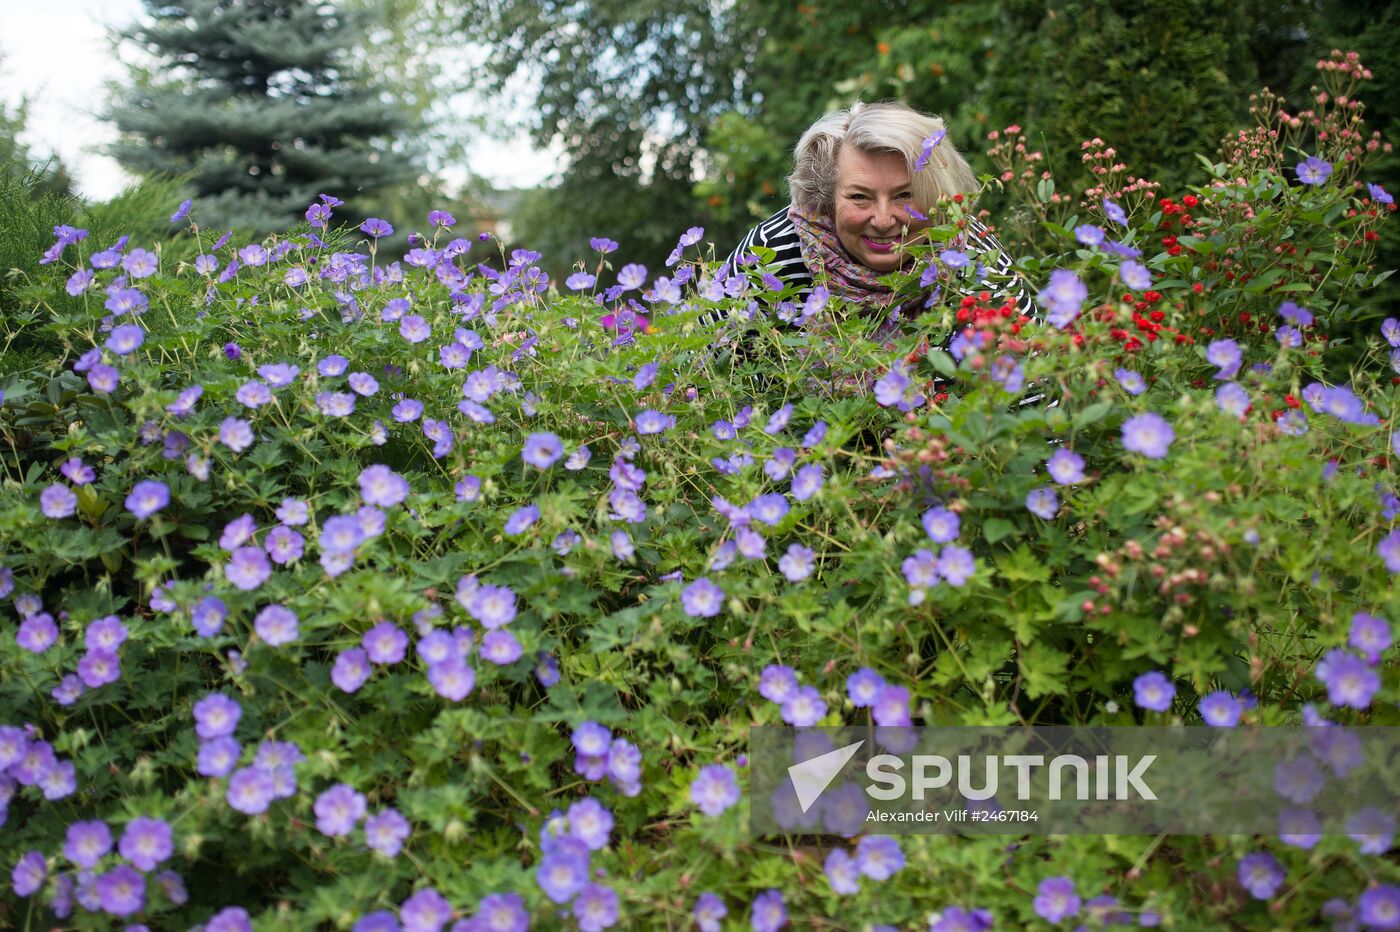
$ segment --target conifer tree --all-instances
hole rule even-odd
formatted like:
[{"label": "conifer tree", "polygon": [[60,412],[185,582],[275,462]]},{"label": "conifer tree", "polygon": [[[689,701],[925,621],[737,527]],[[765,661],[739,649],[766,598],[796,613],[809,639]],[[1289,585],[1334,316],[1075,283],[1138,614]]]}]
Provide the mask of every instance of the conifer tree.
[{"label": "conifer tree", "polygon": [[135,174],[187,174],[204,223],[260,233],[283,230],[299,219],[308,204],[324,191],[354,203],[364,194],[402,180],[412,172],[400,157],[387,158],[387,141],[406,128],[406,118],[356,67],[351,53],[365,39],[368,21],[324,0],[146,0],[148,20],[122,35],[149,54],[152,65],[133,67],[133,85],[114,101],[109,112],[121,135],[112,155]]}]

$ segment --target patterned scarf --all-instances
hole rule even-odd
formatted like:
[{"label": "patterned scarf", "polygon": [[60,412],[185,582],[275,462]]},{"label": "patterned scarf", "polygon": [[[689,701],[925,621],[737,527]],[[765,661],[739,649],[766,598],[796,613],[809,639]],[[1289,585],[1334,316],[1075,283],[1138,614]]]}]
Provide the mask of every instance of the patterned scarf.
[{"label": "patterned scarf", "polygon": [[[852,258],[840,241],[832,222],[824,217],[808,213],[793,205],[788,213],[798,236],[802,258],[813,277],[819,281],[823,278],[831,294],[847,302],[880,311],[889,308],[895,299],[892,289],[878,280],[886,273],[875,271]],[[923,308],[925,297],[917,297],[902,305],[889,317],[893,321],[919,313]]]}]

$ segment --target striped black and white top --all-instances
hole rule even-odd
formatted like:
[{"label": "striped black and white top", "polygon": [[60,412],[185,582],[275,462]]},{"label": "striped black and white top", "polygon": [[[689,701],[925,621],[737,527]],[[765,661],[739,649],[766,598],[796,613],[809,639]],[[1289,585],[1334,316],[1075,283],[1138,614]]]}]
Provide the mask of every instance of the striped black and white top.
[{"label": "striped black and white top", "polygon": [[[773,274],[785,285],[797,286],[798,291],[793,300],[800,304],[809,295],[814,283],[812,274],[804,262],[795,225],[788,215],[788,207],[784,208],[749,230],[727,259],[726,266],[732,270],[742,269],[741,257],[752,255],[756,245],[773,250],[777,256],[763,268]],[[960,246],[963,251],[979,258],[986,275],[980,282],[959,278],[956,283],[961,293],[972,294],[988,290],[996,302],[1012,296],[1021,314],[1038,319],[1038,310],[1022,279],[1013,271],[1010,258],[992,233],[976,219],[968,217]]]},{"label": "striped black and white top", "polygon": [[[1019,312],[1036,321],[1043,319],[1040,310],[1019,274],[1014,271],[1010,257],[994,235],[978,220],[968,217],[962,234],[955,246],[981,264],[982,278],[976,279],[957,277],[954,285],[962,296],[988,291],[997,303],[1011,297]],[[800,307],[814,287],[814,277],[802,257],[800,242],[795,226],[785,207],[748,231],[728,257],[723,268],[733,271],[744,269],[744,257],[752,255],[756,246],[765,247],[775,253],[774,259],[763,266],[764,271],[776,276],[784,286],[795,286],[798,290],[791,300]],[[1043,392],[1029,391],[1015,402],[1018,408],[1042,402],[1046,397]],[[722,318],[719,314],[702,316],[702,325],[712,325]],[[934,390],[941,390],[948,384],[942,379],[935,379]],[[1057,399],[1047,406],[1058,406]]]}]

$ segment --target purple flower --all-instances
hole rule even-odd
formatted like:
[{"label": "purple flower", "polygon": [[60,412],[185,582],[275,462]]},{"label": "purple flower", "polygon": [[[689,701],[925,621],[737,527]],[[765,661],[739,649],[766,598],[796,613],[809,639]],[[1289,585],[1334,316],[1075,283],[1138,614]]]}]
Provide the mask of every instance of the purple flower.
[{"label": "purple flower", "polygon": [[521,456],[524,462],[541,470],[549,469],[563,454],[563,444],[561,440],[556,434],[549,432],[536,432],[528,435],[522,450]]},{"label": "purple flower", "polygon": [[1377,553],[1383,560],[1388,570],[1392,573],[1400,573],[1400,528],[1392,531],[1377,545]]},{"label": "purple flower", "polygon": [[955,544],[944,545],[940,552],[936,566],[938,574],[950,585],[957,587],[965,584],[975,572],[975,560],[970,550]]},{"label": "purple flower", "polygon": [[690,798],[705,815],[717,816],[739,801],[740,791],[735,773],[727,766],[720,764],[710,764],[702,768],[690,786]]},{"label": "purple flower", "polygon": [[633,263],[625,265],[618,271],[617,281],[624,291],[634,290],[643,286],[646,282],[647,272],[645,266]]},{"label": "purple flower", "polygon": [[1307,850],[1315,846],[1321,836],[1322,828],[1317,815],[1309,809],[1287,808],[1280,811],[1278,817],[1278,834],[1281,841],[1286,844]]},{"label": "purple flower", "polygon": [[110,915],[125,916],[138,912],[145,907],[145,880],[139,872],[127,865],[119,865],[96,879],[96,890],[102,910]]},{"label": "purple flower", "polygon": [[270,646],[276,647],[295,641],[299,634],[297,617],[294,612],[280,604],[265,606],[255,617],[254,627],[258,636]]},{"label": "purple flower", "polygon": [[1303,805],[1312,801],[1322,790],[1327,778],[1310,757],[1300,757],[1284,761],[1274,767],[1274,792],[1291,802]]},{"label": "purple flower", "polygon": [[922,141],[920,154],[916,159],[912,170],[916,173],[922,171],[927,165],[932,156],[934,150],[942,142],[946,135],[946,129],[939,129]]},{"label": "purple flower", "polygon": [[[617,242],[605,237],[592,237],[590,240],[590,248],[603,254],[606,254],[614,251],[620,246]],[[645,273],[644,271],[641,278],[645,279]]]},{"label": "purple flower", "polygon": [[589,864],[587,847],[575,838],[564,838],[557,841],[554,845],[541,859],[536,870],[536,880],[541,889],[551,901],[562,904],[573,898],[587,883]]},{"label": "purple flower", "polygon": [[251,591],[257,589],[271,576],[272,568],[263,549],[246,545],[234,551],[229,562],[224,565],[224,573],[227,580],[237,588],[243,591]]},{"label": "purple flower", "polygon": [[686,587],[682,593],[682,608],[690,618],[711,617],[717,616],[723,607],[724,591],[706,577],[700,577]]},{"label": "purple flower", "polygon": [[1087,289],[1074,272],[1062,269],[1057,269],[1051,272],[1049,283],[1036,297],[1049,312],[1046,318],[1047,322],[1059,329],[1063,329],[1079,316],[1082,306],[1088,295]]},{"label": "purple flower", "polygon": [[777,526],[787,514],[790,509],[786,497],[779,493],[771,493],[756,497],[747,507],[747,513],[753,519],[761,522],[770,526]]},{"label": "purple flower", "polygon": [[362,645],[370,662],[383,665],[399,663],[407,654],[408,635],[392,622],[385,620],[376,625],[363,634]]},{"label": "purple flower", "polygon": [[11,873],[12,887],[16,895],[22,897],[30,896],[40,889],[47,876],[47,863],[42,853],[36,850],[32,850],[25,853],[16,864]]},{"label": "purple flower", "polygon": [[1075,484],[1084,480],[1084,461],[1082,457],[1067,448],[1061,448],[1051,455],[1046,465],[1051,478],[1058,484],[1063,485]]},{"label": "purple flower", "polygon": [[43,514],[52,519],[60,519],[68,517],[75,513],[78,499],[76,494],[65,485],[60,483],[50,485],[44,489],[40,496],[40,504]]},{"label": "purple flower", "polygon": [[513,893],[491,894],[484,896],[471,920],[469,928],[478,932],[527,932],[529,925],[529,915],[520,896]]},{"label": "purple flower", "polygon": [[905,859],[898,840],[891,836],[868,835],[859,840],[856,851],[856,862],[862,874],[874,880],[881,881],[887,880],[900,870],[905,865]]},{"label": "purple flower", "polygon": [[89,650],[79,662],[77,668],[78,675],[86,686],[94,689],[115,681],[120,677],[120,662],[115,652],[100,650]]},{"label": "purple flower", "polygon": [[1106,198],[1102,202],[1102,207],[1107,218],[1113,222],[1120,225],[1126,226],[1129,221],[1123,209],[1116,203]]},{"label": "purple flower", "polygon": [[1201,699],[1198,707],[1203,720],[1208,725],[1214,727],[1235,727],[1239,722],[1243,709],[1243,704],[1227,690],[1219,690],[1210,693]]},{"label": "purple flower", "polygon": [[249,422],[239,418],[230,417],[224,419],[220,425],[219,436],[221,442],[235,453],[243,451],[254,442],[254,435]]},{"label": "purple flower", "polygon": [[1349,645],[1361,651],[1369,663],[1374,665],[1379,662],[1380,656],[1393,642],[1388,621],[1382,617],[1358,611],[1353,616],[1349,634]]},{"label": "purple flower", "polygon": [[366,811],[365,797],[346,784],[340,783],[318,795],[313,807],[318,831],[329,837],[337,837],[349,834],[364,816]]},{"label": "purple flower", "polygon": [[1327,686],[1329,701],[1335,706],[1362,709],[1369,707],[1372,697],[1380,687],[1379,675],[1361,658],[1343,649],[1332,649],[1327,652],[1317,666],[1316,677]]},{"label": "purple flower", "polygon": [[1226,382],[1217,389],[1215,396],[1217,406],[1223,411],[1237,417],[1243,417],[1247,412],[1251,402],[1248,392],[1235,382]]},{"label": "purple flower", "polygon": [[809,548],[797,543],[792,543],[779,562],[779,569],[790,582],[799,582],[809,577],[813,569],[814,552]]},{"label": "purple flower", "polygon": [[647,409],[638,413],[634,420],[637,433],[643,435],[659,434],[674,427],[676,422],[674,416],[665,415],[653,409]]},{"label": "purple flower", "polygon": [[202,775],[212,777],[222,777],[227,775],[237,763],[241,749],[239,743],[231,737],[226,736],[204,741],[200,744],[196,764],[196,771]]},{"label": "purple flower", "polygon": [[706,891],[701,893],[698,897],[692,911],[692,915],[701,932],[720,932],[722,920],[728,915],[728,910],[723,901],[716,893]]},{"label": "purple flower", "polygon": [[896,364],[883,376],[875,382],[874,393],[877,403],[884,407],[898,405],[904,398],[906,390],[910,388],[911,383],[901,365]]},{"label": "purple flower", "polygon": [[126,498],[124,507],[139,520],[147,518],[166,507],[170,500],[169,488],[164,483],[157,480],[143,480],[135,485]]},{"label": "purple flower", "polygon": [[860,892],[860,873],[854,858],[845,849],[833,848],[824,862],[824,872],[834,893],[841,895],[853,895]]},{"label": "purple flower", "polygon": [[1147,412],[1128,419],[1122,426],[1122,441],[1126,450],[1139,453],[1151,459],[1160,459],[1165,457],[1171,444],[1175,438],[1174,430],[1165,419],[1153,412]]},{"label": "purple flower", "polygon": [[1291,301],[1285,301],[1278,307],[1278,314],[1288,321],[1295,324],[1301,328],[1309,326],[1315,321],[1312,313]]},{"label": "purple flower", "polygon": [[784,722],[797,727],[808,727],[816,724],[827,712],[827,705],[822,699],[819,691],[814,687],[800,687],[782,704],[780,712]]},{"label": "purple flower", "polygon": [[788,923],[788,916],[782,893],[776,889],[768,889],[756,897],[753,904],[751,918],[751,925],[754,932],[776,932]]},{"label": "purple flower", "polygon": [[400,905],[400,917],[404,932],[440,932],[441,927],[451,920],[453,910],[449,902],[431,886],[414,893]]},{"label": "purple flower", "polygon": [[1026,507],[1032,514],[1045,520],[1053,520],[1058,512],[1059,506],[1058,496],[1052,487],[1042,487],[1032,490],[1027,496],[1025,502]]},{"label": "purple flower", "polygon": [[1294,167],[1298,179],[1302,184],[1314,186],[1324,184],[1333,171],[1332,165],[1326,161],[1316,156],[1310,156]]},{"label": "purple flower", "polygon": [[1400,887],[1382,883],[1369,888],[1361,894],[1357,906],[1358,918],[1369,927],[1375,929],[1400,929]]},{"label": "purple flower", "polygon": [[593,287],[596,282],[596,277],[586,272],[580,271],[572,274],[565,280],[565,284],[570,290],[577,291],[587,290]]},{"label": "purple flower", "polygon": [[1206,356],[1207,361],[1221,368],[1215,375],[1215,379],[1226,379],[1233,378],[1238,372],[1242,359],[1242,352],[1238,343],[1232,339],[1224,339],[1211,342],[1207,347]]},{"label": "purple flower", "polygon": [[858,708],[869,708],[873,705],[881,690],[887,685],[884,679],[876,672],[869,668],[862,668],[847,678],[847,693],[853,705]]},{"label": "purple flower", "polygon": [[411,490],[408,481],[388,467],[380,464],[375,464],[368,467],[360,473],[358,481],[363,499],[367,504],[380,507],[392,507],[401,503],[406,499]]},{"label": "purple flower", "polygon": [[233,733],[241,716],[241,707],[237,702],[221,693],[212,693],[205,696],[193,706],[193,713],[196,723],[196,733],[200,739],[205,740],[227,736]]},{"label": "purple flower", "polygon": [[119,372],[114,368],[102,363],[96,363],[85,374],[90,387],[96,393],[105,395],[114,391],[119,383]]},{"label": "purple flower", "polygon": [[945,508],[934,508],[925,512],[921,518],[921,522],[928,537],[935,543],[949,543],[954,541],[958,538],[960,531],[960,518],[958,514]]},{"label": "purple flower", "polygon": [[499,666],[505,666],[515,662],[523,654],[523,648],[517,639],[510,631],[503,629],[499,629],[489,632],[483,636],[480,652],[482,658]]},{"label": "purple flower", "polygon": [[379,385],[376,379],[367,373],[361,372],[354,372],[348,376],[347,383],[351,390],[362,397],[371,397],[379,391]]},{"label": "purple flower", "polygon": [[819,464],[810,464],[799,469],[794,476],[791,485],[791,492],[794,500],[801,502],[809,501],[822,487],[824,480],[824,474],[823,467]]},{"label": "purple flower", "polygon": [[1391,846],[1396,828],[1395,817],[1390,813],[1373,806],[1365,806],[1348,816],[1345,826],[1348,836],[1359,845],[1360,853],[1370,855],[1385,855]]},{"label": "purple flower", "polygon": [[359,227],[360,230],[370,236],[376,238],[393,235],[394,230],[392,225],[381,219],[372,217],[365,220]]},{"label": "purple flower", "polygon": [[191,620],[197,634],[203,637],[213,637],[220,629],[228,614],[228,610],[224,602],[215,596],[208,596],[201,600],[191,611]]},{"label": "purple flower", "polygon": [[361,648],[356,647],[345,650],[338,654],[331,672],[332,682],[341,690],[347,693],[353,693],[359,689],[369,677],[371,670],[367,653]]},{"label": "purple flower", "polygon": [[422,343],[431,337],[431,328],[427,321],[420,315],[406,315],[400,321],[399,332],[401,337],[410,343],[415,344]]},{"label": "purple flower", "polygon": [[388,858],[395,858],[403,848],[403,843],[409,835],[410,828],[409,822],[398,809],[391,807],[364,820],[364,843]]},{"label": "purple flower", "polygon": [[1175,687],[1165,675],[1158,671],[1151,671],[1137,676],[1133,683],[1135,702],[1138,707],[1151,711],[1164,712],[1169,711],[1175,692]]},{"label": "purple flower", "polygon": [[1130,259],[1122,263],[1119,270],[1120,279],[1126,287],[1136,291],[1142,291],[1150,288],[1152,284],[1151,272],[1143,265]]},{"label": "purple flower", "polygon": [[1238,880],[1255,899],[1266,900],[1272,898],[1282,885],[1286,876],[1283,868],[1271,854],[1262,852],[1248,855],[1241,859],[1238,869]]},{"label": "purple flower", "polygon": [[100,820],[74,822],[68,826],[63,849],[64,856],[75,865],[81,868],[92,869],[111,850],[113,842],[110,831],[106,823]]},{"label": "purple flower", "polygon": [[320,360],[317,367],[319,374],[325,377],[334,377],[343,374],[349,366],[348,360],[343,356],[336,354],[332,354]]},{"label": "purple flower", "polygon": [[1102,244],[1105,238],[1105,232],[1102,227],[1090,224],[1076,226],[1073,231],[1077,240],[1085,246],[1096,247]]},{"label": "purple flower", "polygon": [[1037,915],[1048,922],[1057,924],[1067,918],[1077,915],[1081,905],[1081,898],[1076,894],[1074,881],[1069,877],[1057,876],[1043,879],[1037,887],[1037,894],[1033,901],[1033,907]]},{"label": "purple flower", "polygon": [[503,528],[505,534],[514,536],[523,532],[539,520],[540,512],[537,506],[531,504],[519,508],[510,515]]},{"label": "purple flower", "polygon": [[276,788],[272,774],[262,768],[252,767],[244,767],[236,770],[229,777],[226,790],[226,800],[231,808],[248,815],[258,815],[266,811],[276,794]]},{"label": "purple flower", "polygon": [[141,326],[131,324],[114,327],[105,344],[110,351],[119,356],[124,356],[134,352],[144,343],[145,332]]},{"label": "purple flower", "polygon": [[75,485],[81,486],[92,483],[96,477],[95,470],[86,464],[79,458],[74,457],[67,460],[60,466],[60,472]]},{"label": "purple flower", "polygon": [[231,906],[223,909],[212,916],[204,926],[204,932],[252,932],[252,926],[248,912],[241,907]]},{"label": "purple flower", "polygon": [[601,850],[608,844],[610,832],[614,824],[613,816],[603,805],[591,797],[587,797],[570,805],[567,816],[570,836],[584,843],[589,850]]},{"label": "purple flower", "polygon": [[888,727],[906,726],[911,724],[910,703],[910,693],[905,687],[886,684],[877,693],[871,705],[871,714],[877,725]]},{"label": "purple flower", "polygon": [[145,817],[135,817],[125,828],[118,847],[120,855],[142,871],[153,871],[158,864],[170,857],[173,852],[172,827],[164,820]]},{"label": "purple flower", "polygon": [[278,525],[268,532],[264,541],[264,548],[273,562],[279,565],[285,565],[296,561],[303,555],[305,540],[301,534],[284,525]]},{"label": "purple flower", "polygon": [[795,672],[790,666],[773,664],[765,667],[760,676],[758,691],[765,698],[774,703],[783,704],[795,696],[799,687]]},{"label": "purple flower", "polygon": [[179,395],[175,401],[166,407],[167,412],[177,417],[182,417],[192,412],[195,404],[202,395],[204,390],[202,385],[196,384],[184,389]]},{"label": "purple flower", "polygon": [[177,223],[186,219],[189,215],[192,204],[192,199],[186,199],[180,203],[175,212],[170,216],[170,223]]},{"label": "purple flower", "polygon": [[1123,389],[1133,396],[1141,395],[1146,389],[1145,379],[1138,373],[1131,370],[1121,368],[1115,371],[1115,377]]},{"label": "purple flower", "polygon": [[507,624],[515,618],[517,613],[517,599],[515,594],[508,586],[483,585],[476,588],[466,606],[474,619],[490,630]]}]

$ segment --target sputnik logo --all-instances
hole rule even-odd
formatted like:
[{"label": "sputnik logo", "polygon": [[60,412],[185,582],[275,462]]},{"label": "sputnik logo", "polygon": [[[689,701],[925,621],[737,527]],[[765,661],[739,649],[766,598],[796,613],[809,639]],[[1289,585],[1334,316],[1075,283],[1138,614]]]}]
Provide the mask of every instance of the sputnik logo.
[{"label": "sputnik logo", "polygon": [[801,809],[804,814],[814,805],[820,796],[865,742],[865,739],[812,758],[787,768]]}]

